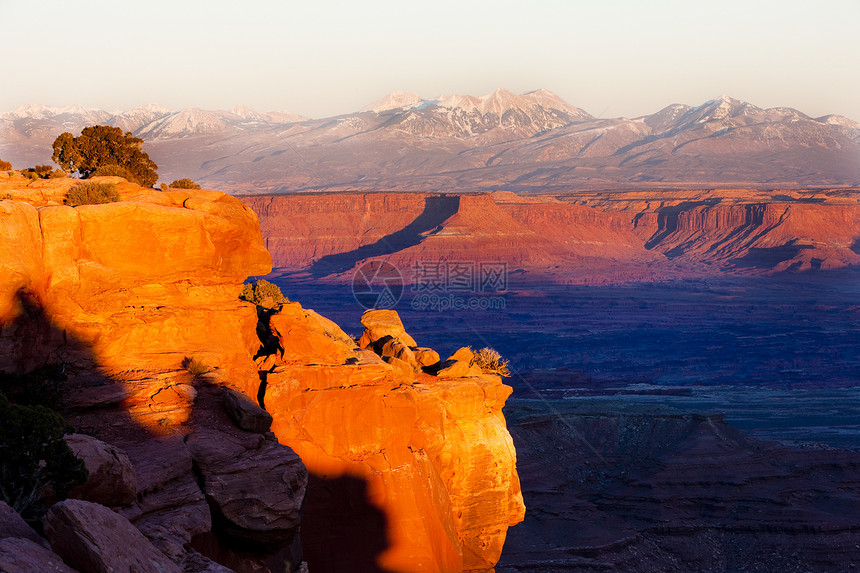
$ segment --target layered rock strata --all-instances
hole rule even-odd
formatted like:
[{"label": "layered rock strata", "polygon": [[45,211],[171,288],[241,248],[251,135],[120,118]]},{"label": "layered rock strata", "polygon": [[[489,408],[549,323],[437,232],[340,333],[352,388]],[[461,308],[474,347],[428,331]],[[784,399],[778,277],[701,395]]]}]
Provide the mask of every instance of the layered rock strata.
[{"label": "layered rock strata", "polygon": [[255,196],[242,198],[259,216],[276,271],[315,278],[351,279],[354,269],[365,261],[384,258],[399,268],[407,282],[417,261],[462,261],[503,263],[519,277],[562,283],[598,284],[708,275],[722,272],[752,274],[841,268],[860,264],[860,205],[853,191],[762,191],[735,189],[694,191],[575,193],[564,195],[517,195],[507,192],[464,194],[331,193],[308,195]]}]

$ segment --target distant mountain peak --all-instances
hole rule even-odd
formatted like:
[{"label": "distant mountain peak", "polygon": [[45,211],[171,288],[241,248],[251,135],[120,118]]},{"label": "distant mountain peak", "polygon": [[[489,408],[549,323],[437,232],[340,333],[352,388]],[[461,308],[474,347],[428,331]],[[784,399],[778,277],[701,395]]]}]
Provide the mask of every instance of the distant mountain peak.
[{"label": "distant mountain peak", "polygon": [[409,91],[398,91],[391,93],[361,109],[360,112],[372,112],[379,113],[385,111],[400,109],[412,109],[420,106],[427,101],[421,98],[419,94]]},{"label": "distant mountain peak", "polygon": [[243,104],[238,104],[229,110],[229,112],[246,120],[257,121],[266,121],[265,115],[255,111]]},{"label": "distant mountain peak", "polygon": [[42,104],[24,104],[14,110],[2,115],[16,118],[45,119],[65,114],[83,115],[106,114],[107,112],[93,108],[88,108],[79,104],[74,104],[66,106],[49,106]]}]

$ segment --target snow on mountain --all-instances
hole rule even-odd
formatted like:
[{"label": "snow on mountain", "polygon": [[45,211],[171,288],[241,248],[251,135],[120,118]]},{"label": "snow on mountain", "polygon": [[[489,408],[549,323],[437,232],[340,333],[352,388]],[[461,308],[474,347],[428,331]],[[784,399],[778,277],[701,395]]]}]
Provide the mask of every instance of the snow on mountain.
[{"label": "snow on mountain", "polygon": [[[675,103],[653,114],[635,118],[595,118],[545,89],[518,94],[501,89],[480,97],[457,94],[426,100],[413,92],[392,93],[356,113],[312,120],[286,112],[260,113],[240,105],[227,112],[190,109],[175,111],[155,103],[118,114],[76,106],[62,108],[33,104],[0,115],[0,156],[18,166],[49,162],[52,141],[63,131],[79,133],[82,127],[99,123],[115,125],[144,139],[164,172],[193,176],[214,185],[237,185],[236,189],[305,189],[311,168],[314,186],[361,181],[361,189],[372,187],[367,177],[390,180],[379,188],[443,189],[450,185],[480,189],[485,176],[492,182],[516,181],[525,186],[541,184],[542,178],[563,186],[582,183],[607,185],[627,181],[778,181],[860,185],[860,124],[836,114],[815,119],[788,107],[765,109],[724,95],[694,107]],[[188,136],[205,136],[206,145],[189,145],[181,140]],[[297,153],[283,153],[287,148],[302,149],[301,162],[295,165]],[[220,149],[217,161],[211,157],[213,147]],[[419,173],[427,179],[409,179]],[[295,182],[284,174],[295,173]]]},{"label": "snow on mountain", "polygon": [[501,88],[484,96],[454,94],[426,100],[414,92],[395,92],[365,107],[362,111],[392,111],[396,113],[384,126],[417,136],[434,138],[455,137],[461,138],[493,133],[491,139],[498,141],[508,140],[512,137],[526,137],[578,121],[593,119],[589,114],[567,103],[555,94],[547,90],[538,90],[518,95]]},{"label": "snow on mountain", "polygon": [[391,93],[361,109],[360,112],[371,112],[380,113],[385,111],[401,109],[412,109],[421,106],[429,101],[423,99],[417,93],[409,91],[399,91]]},{"label": "snow on mountain", "polygon": [[265,115],[251,109],[243,104],[239,104],[228,110],[233,114],[247,121],[254,121],[267,123],[268,119]]},{"label": "snow on mountain", "polygon": [[198,108],[189,108],[171,114],[144,126],[136,134],[145,139],[161,139],[222,132],[226,130],[228,125],[224,118],[224,112],[203,110]]},{"label": "snow on mountain", "polygon": [[835,114],[831,114],[816,119],[815,121],[829,125],[833,125],[840,126],[856,130],[860,130],[860,123],[854,121],[847,117]]},{"label": "snow on mountain", "polygon": [[584,119],[593,119],[593,116],[581,109],[569,104],[559,96],[550,90],[544,89],[539,89],[534,91],[523,93],[521,97],[530,101],[547,109],[556,109],[564,111],[572,116]]},{"label": "snow on mountain", "polygon": [[25,104],[10,112],[0,114],[0,118],[14,121],[21,119],[67,121],[80,118],[83,121],[88,121],[94,123],[104,122],[111,117],[112,113],[94,108],[87,108],[78,104],[60,107],[52,106],[48,106],[41,104]]},{"label": "snow on mountain", "polygon": [[152,103],[126,111],[118,114],[111,118],[108,123],[113,126],[119,127],[125,131],[134,132],[146,125],[172,114],[174,110],[160,104]]}]

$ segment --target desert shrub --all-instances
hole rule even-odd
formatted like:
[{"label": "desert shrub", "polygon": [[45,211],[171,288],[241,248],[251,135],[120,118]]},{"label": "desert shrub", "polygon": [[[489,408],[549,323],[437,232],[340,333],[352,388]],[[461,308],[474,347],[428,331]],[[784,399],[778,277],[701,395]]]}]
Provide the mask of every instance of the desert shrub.
[{"label": "desert shrub", "polygon": [[201,189],[201,186],[192,180],[187,178],[182,178],[184,179],[175,180],[171,183],[170,183],[169,187],[173,188],[186,189]]},{"label": "desert shrub", "polygon": [[70,490],[86,481],[88,473],[83,461],[76,457],[63,438],[67,430],[65,422],[59,414],[43,406],[25,406],[12,403],[0,392],[0,494],[0,498],[29,521],[37,521],[46,511],[46,499],[64,500]]},{"label": "desert shrub", "polygon": [[99,204],[119,201],[119,195],[116,189],[116,185],[111,183],[87,182],[78,184],[71,188],[67,194],[65,200],[66,204],[72,206]]},{"label": "desert shrub", "polygon": [[160,188],[162,192],[167,191],[169,190],[169,186],[165,183],[161,183]]},{"label": "desert shrub", "polygon": [[0,159],[0,171],[7,171],[12,169],[12,167],[11,163]]},{"label": "desert shrub", "polygon": [[128,169],[123,166],[115,164],[108,165],[103,165],[98,167],[89,177],[104,176],[112,176],[121,177],[131,182],[138,183],[139,185],[139,182],[131,173]]},{"label": "desert shrub", "polygon": [[55,170],[51,165],[37,165],[33,167],[21,170],[22,175],[34,180],[39,178],[44,179],[63,177],[67,176],[62,170]]},{"label": "desert shrub", "polygon": [[485,347],[475,352],[472,360],[472,364],[476,364],[481,368],[483,372],[488,373],[497,374],[501,376],[509,376],[510,374],[508,361],[503,359],[497,351],[489,347]]},{"label": "desert shrub", "polygon": [[196,358],[189,357],[185,357],[181,364],[184,369],[190,373],[193,377],[197,378],[211,371],[211,369],[200,360]]},{"label": "desert shrub", "polygon": [[240,299],[262,306],[264,299],[271,298],[274,304],[289,302],[287,298],[282,293],[278,286],[264,279],[260,279],[252,283],[245,284],[239,296]]}]

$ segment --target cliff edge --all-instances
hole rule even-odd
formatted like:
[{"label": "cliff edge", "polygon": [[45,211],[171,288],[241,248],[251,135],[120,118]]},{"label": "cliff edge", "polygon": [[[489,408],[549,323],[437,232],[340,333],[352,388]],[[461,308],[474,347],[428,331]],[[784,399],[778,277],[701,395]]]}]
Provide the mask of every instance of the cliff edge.
[{"label": "cliff edge", "polygon": [[[208,571],[299,571],[306,554],[313,571],[454,571],[491,569],[499,557],[508,526],[522,520],[524,510],[515,467],[515,451],[500,410],[511,391],[498,377],[483,372],[462,355],[443,363],[431,350],[418,348],[404,331],[397,346],[370,327],[361,347],[333,323],[293,302],[271,311],[237,299],[245,278],[269,273],[272,261],[262,241],[257,216],[237,199],[214,191],[144,189],[119,178],[99,178],[117,186],[119,202],[73,207],[62,204],[64,195],[78,181],[67,179],[36,181],[5,177],[0,180],[0,360],[0,373],[25,373],[50,364],[54,373],[38,390],[56,392],[61,413],[89,445],[77,449],[110,453],[85,459],[93,480],[126,476],[119,499],[100,497],[104,483],[91,483],[75,494],[81,501],[52,507],[44,523],[51,547],[69,566],[86,569],[99,551],[82,554],[75,539],[101,539],[112,531],[128,532],[124,541],[112,539],[105,544],[145,544],[124,523],[143,534],[148,552],[167,557],[163,570]],[[91,531],[82,524],[98,519],[106,505],[122,520],[102,531]],[[18,541],[0,546],[0,558],[20,555]],[[105,470],[98,460],[107,457],[124,462]],[[299,516],[304,511],[304,553],[299,542]],[[105,567],[125,567],[102,551]]]}]

